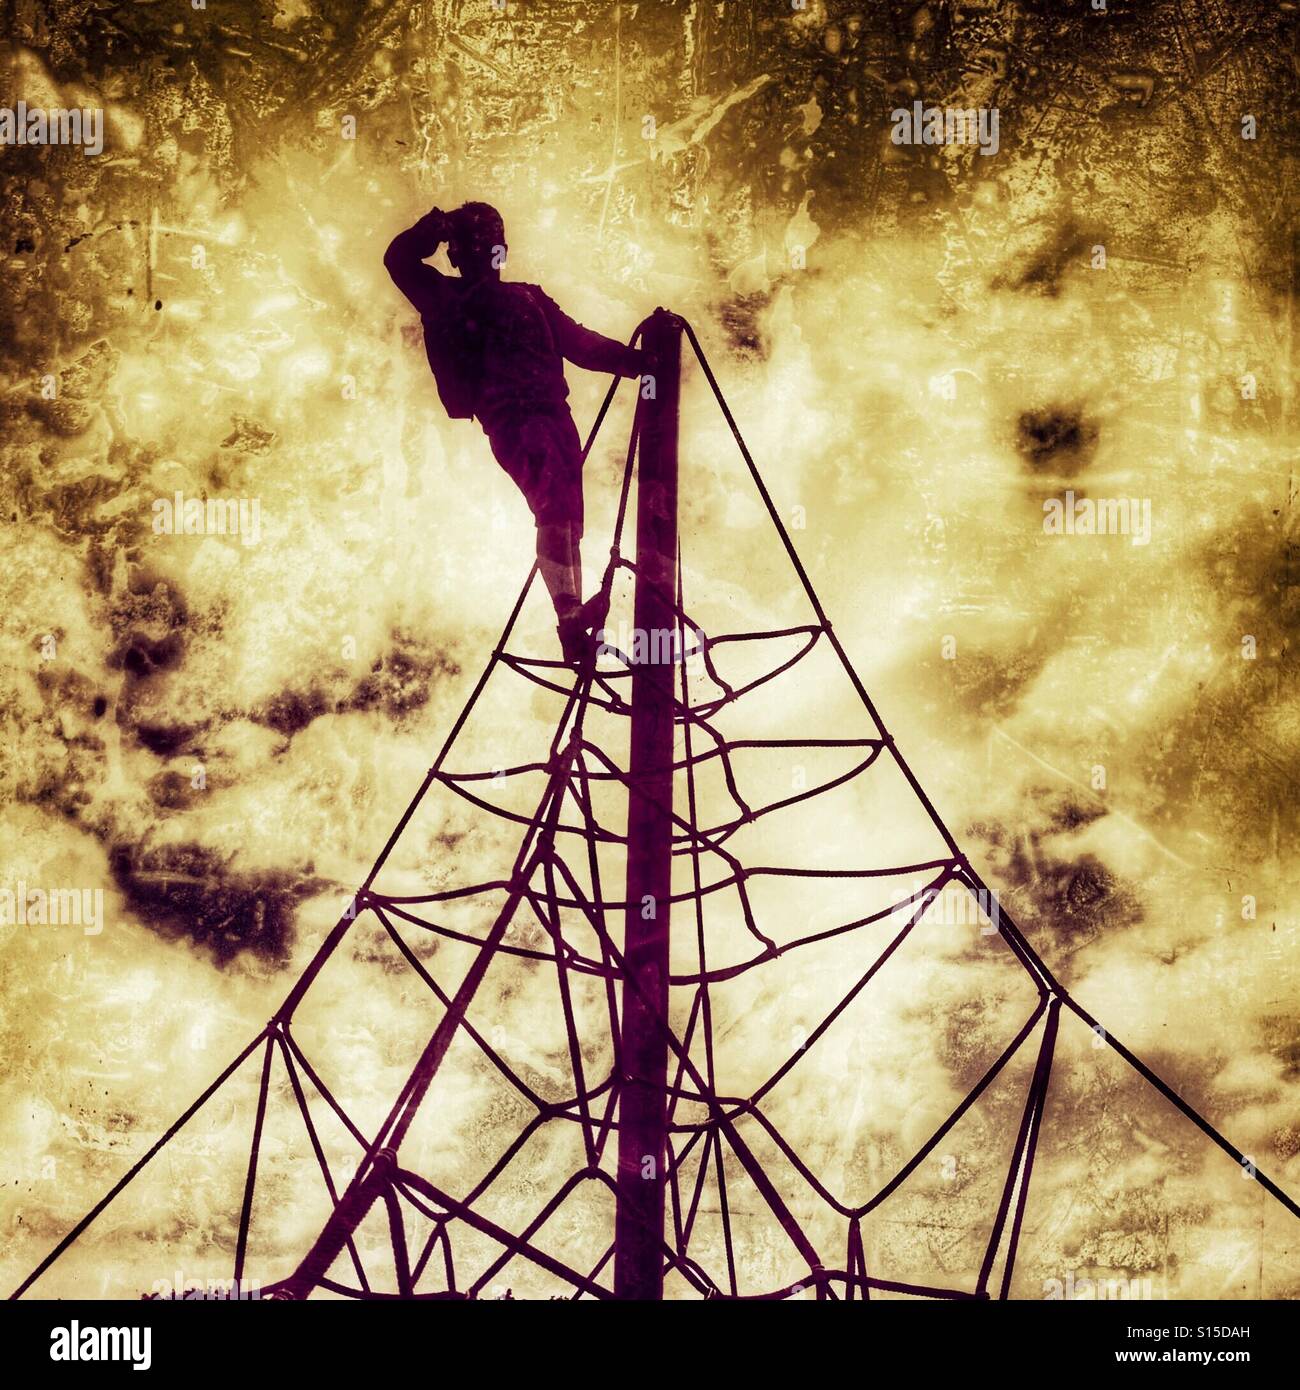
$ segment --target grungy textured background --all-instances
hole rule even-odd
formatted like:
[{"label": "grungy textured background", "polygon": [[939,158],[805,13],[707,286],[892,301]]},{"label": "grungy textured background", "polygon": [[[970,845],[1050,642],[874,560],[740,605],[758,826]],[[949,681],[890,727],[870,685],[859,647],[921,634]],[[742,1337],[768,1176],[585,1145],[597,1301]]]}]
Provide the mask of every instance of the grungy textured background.
[{"label": "grungy textured background", "polygon": [[[506,214],[512,277],[540,281],[575,317],[620,337],[660,303],[698,325],[829,611],[912,766],[964,846],[1074,993],[1291,1193],[1300,1195],[1295,646],[1300,599],[1295,552],[1298,5],[1257,0],[1029,0],[704,3],[409,3],[9,0],[3,104],[103,106],[106,150],[0,149],[3,472],[3,885],[104,889],[105,927],[1,926],[0,1271],[12,1286],[266,1020],[386,838],[479,670],[528,566],[529,518],[474,428],[440,414],[410,314],[379,265],[386,240],[428,207],[486,197]],[[1014,1294],[1038,1299],[1068,1277],[1137,1280],[1148,1296],[1292,1298],[1300,1294],[1296,1223],[1144,1085],[1066,1027]],[[840,1192],[868,1194],[917,1146],[1007,1039],[1025,984],[948,935],[923,948],[837,1040],[796,1069],[780,1092],[780,1123]],[[256,1078],[242,1076],[35,1290],[133,1298],[162,1280],[228,1277]],[[884,1277],[961,1284],[977,1265],[1025,1076],[1012,1075],[873,1221],[867,1263]],[[684,559],[688,586],[759,628],[793,604],[793,584],[695,374],[686,384]],[[303,1030],[363,1127],[380,1117],[431,1023],[427,1000],[391,950],[361,929]],[[266,1283],[289,1269],[323,1216],[302,1130],[271,1122],[248,1273]],[[835,996],[847,965],[829,956],[733,1003],[737,1074],[756,1084]],[[454,1184],[497,1154],[522,1122],[469,1056],[456,1054],[422,1156]],[[910,101],[1000,109],[1000,152],[891,146],[887,112]],[[1151,502],[1152,539],[1045,535],[1042,502],[1067,490]],[[258,539],[155,534],[153,502],[176,493],[258,500]],[[481,1016],[539,1078],[562,1062],[520,986],[494,981]],[[489,767],[542,730],[547,707],[517,689],[463,762]],[[604,557],[626,407],[589,464],[589,565]],[[829,676],[784,691],[772,717],[808,731],[848,720],[848,693]],[[405,872],[465,857],[464,830],[431,814],[403,842]],[[538,1209],[569,1159],[546,1148],[506,1185],[502,1219]],[[776,1287],[787,1257],[756,1214],[740,1255],[751,1289]],[[602,383],[571,370],[576,415],[589,420]],[[833,831],[848,857],[876,843],[846,816]],[[420,948],[434,972],[465,967],[434,941]],[[582,1211],[561,1235],[579,1245],[600,1213]]]}]

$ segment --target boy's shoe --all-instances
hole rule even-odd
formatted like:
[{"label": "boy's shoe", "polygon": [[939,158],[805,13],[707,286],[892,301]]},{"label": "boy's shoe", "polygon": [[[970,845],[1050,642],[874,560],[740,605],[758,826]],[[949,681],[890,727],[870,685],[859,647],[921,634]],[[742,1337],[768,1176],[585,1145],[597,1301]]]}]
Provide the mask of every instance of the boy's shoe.
[{"label": "boy's shoe", "polygon": [[557,628],[564,660],[567,664],[579,666],[593,664],[598,650],[598,643],[590,633],[576,624],[575,618],[562,619]]},{"label": "boy's shoe", "polygon": [[583,628],[597,634],[601,631],[608,616],[610,600],[609,595],[604,589],[600,589],[578,609],[578,616],[582,624]]},{"label": "boy's shoe", "polygon": [[594,633],[600,630],[608,613],[609,597],[602,591],[598,591],[591,599],[580,605],[575,597],[572,603],[560,617],[557,629],[565,661],[577,665],[593,663],[598,654],[600,643]]}]

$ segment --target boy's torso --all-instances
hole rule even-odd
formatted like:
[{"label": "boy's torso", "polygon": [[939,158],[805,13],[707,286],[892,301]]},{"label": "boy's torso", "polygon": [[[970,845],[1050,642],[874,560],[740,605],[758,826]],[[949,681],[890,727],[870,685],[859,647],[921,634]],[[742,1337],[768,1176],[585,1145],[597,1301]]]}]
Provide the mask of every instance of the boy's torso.
[{"label": "boy's torso", "polygon": [[[562,361],[547,318],[545,297],[538,286],[517,282],[486,281],[470,285],[448,277],[442,287],[447,300],[435,315],[424,317],[425,347],[441,393],[453,414],[477,416],[489,434],[535,412],[564,408],[568,393]],[[463,409],[452,409],[449,391]]]}]

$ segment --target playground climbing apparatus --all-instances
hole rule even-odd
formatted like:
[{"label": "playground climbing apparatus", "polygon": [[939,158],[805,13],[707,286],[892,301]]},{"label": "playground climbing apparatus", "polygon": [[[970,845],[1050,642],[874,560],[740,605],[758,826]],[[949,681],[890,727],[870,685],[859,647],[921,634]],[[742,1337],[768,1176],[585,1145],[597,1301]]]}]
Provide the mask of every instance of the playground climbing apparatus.
[{"label": "playground climbing apparatus", "polygon": [[[691,326],[660,309],[637,331],[656,368],[635,409],[603,590],[632,624],[609,625],[599,655],[578,667],[516,649],[519,620],[537,576],[531,573],[468,701],[365,881],[268,1024],[15,1290],[20,1297],[239,1071],[260,1066],[232,1275],[245,1280],[255,1244],[267,1109],[288,1098],[311,1154],[278,1202],[312,1196],[323,1214],[313,1241],[286,1255],[262,1297],[478,1298],[1014,1298],[1036,1163],[1050,1125],[1053,1072],[1069,1024],[1087,1047],[1119,1060],[1255,1183],[1261,1200],[1300,1217],[1298,1204],[1069,995],[960,850],[883,723],[827,617]],[[678,454],[682,348],[694,353],[808,608],[808,621],[771,630],[710,631],[693,606],[679,543]],[[362,929],[383,936],[428,994],[433,1026],[377,1126],[358,1122],[344,1083],[328,1080],[300,1036],[298,1015],[337,953]],[[899,1106],[894,1142],[858,1153],[852,1135],[873,1099],[860,1081],[889,1049],[882,1032],[921,1000],[935,973],[967,969],[977,981],[969,1007],[999,1041],[988,1056],[959,1055],[957,1100],[927,1119]],[[510,766],[458,767],[467,726],[501,684],[555,710],[549,746]],[[941,1277],[897,1240],[896,1206],[916,1214],[927,1187],[962,1193]],[[415,828],[436,795],[479,830],[474,854],[456,847],[431,866]],[[818,661],[818,690],[835,680],[854,697],[861,727],[819,723],[816,703],[785,696],[790,681]],[[466,1086],[490,1092],[492,1122],[467,1130]],[[892,972],[908,980],[890,1012],[871,1002]],[[613,383],[585,446],[589,452],[619,387]],[[634,558],[623,552],[636,479]],[[974,905],[956,931],[946,916],[953,901]],[[985,1111],[978,1146],[959,1137]]]}]

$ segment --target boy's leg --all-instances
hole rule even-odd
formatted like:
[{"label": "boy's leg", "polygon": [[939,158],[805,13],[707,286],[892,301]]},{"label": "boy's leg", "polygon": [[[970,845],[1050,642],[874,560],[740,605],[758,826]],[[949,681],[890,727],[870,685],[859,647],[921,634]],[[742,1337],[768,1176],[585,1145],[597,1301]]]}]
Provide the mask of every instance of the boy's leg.
[{"label": "boy's leg", "polygon": [[537,524],[537,564],[557,616],[558,630],[566,660],[582,660],[596,651],[589,632],[603,621],[608,605],[603,593],[582,604],[582,569],[580,543],[583,531],[582,461],[581,446],[571,418],[566,410],[561,414],[538,414],[522,423],[517,438],[493,438],[493,448],[499,461],[525,494]]},{"label": "boy's leg", "polygon": [[582,584],[580,545],[575,524],[570,521],[547,521],[537,523],[537,556],[539,569],[558,616],[564,618],[581,604]]},{"label": "boy's leg", "polygon": [[538,562],[558,619],[557,631],[566,662],[581,664],[594,659],[595,645],[587,630],[590,624],[581,596],[580,526],[573,522],[538,522]]}]

